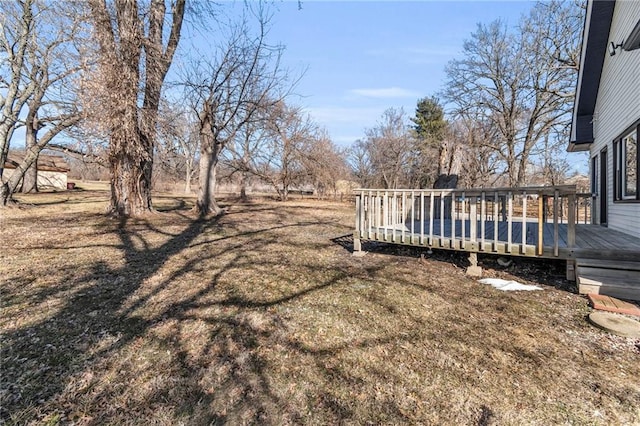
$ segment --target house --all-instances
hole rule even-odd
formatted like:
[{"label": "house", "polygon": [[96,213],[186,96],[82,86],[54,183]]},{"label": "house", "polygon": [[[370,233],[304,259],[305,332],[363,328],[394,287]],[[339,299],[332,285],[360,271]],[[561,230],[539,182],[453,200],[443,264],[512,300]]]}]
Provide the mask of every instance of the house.
[{"label": "house", "polygon": [[638,140],[640,136],[640,1],[597,1],[589,0],[587,7],[581,59],[573,117],[571,136],[568,151],[588,151],[590,155],[591,192],[595,195],[592,222],[640,238],[640,184]]},{"label": "house", "polygon": [[[70,169],[68,164],[64,158],[60,156],[48,155],[40,154],[37,164],[38,176],[37,184],[39,188],[51,188],[67,190],[67,176]],[[11,151],[4,165],[3,178],[8,179],[23,159],[24,153],[16,151]]]}]

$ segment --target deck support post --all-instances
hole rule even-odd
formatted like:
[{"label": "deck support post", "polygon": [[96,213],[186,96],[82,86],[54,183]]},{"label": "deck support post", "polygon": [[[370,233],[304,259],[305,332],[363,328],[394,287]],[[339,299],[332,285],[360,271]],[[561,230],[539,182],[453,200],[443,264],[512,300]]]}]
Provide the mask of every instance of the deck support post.
[{"label": "deck support post", "polygon": [[468,260],[469,258],[470,266],[466,269],[466,274],[472,277],[481,277],[482,275],[482,269],[478,264],[477,257],[477,253],[475,252],[470,252]]},{"label": "deck support post", "polygon": [[361,239],[354,236],[354,242],[353,249],[354,253],[359,252],[361,252],[362,249],[361,244]]},{"label": "deck support post", "polygon": [[570,259],[566,261],[566,279],[569,281],[576,281],[575,266],[575,264],[574,260]]}]

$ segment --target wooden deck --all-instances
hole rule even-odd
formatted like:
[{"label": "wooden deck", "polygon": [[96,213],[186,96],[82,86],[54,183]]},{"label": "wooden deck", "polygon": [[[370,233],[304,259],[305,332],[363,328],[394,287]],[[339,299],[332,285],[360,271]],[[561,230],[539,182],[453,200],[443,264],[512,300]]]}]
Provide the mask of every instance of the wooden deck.
[{"label": "wooden deck", "polygon": [[586,224],[576,226],[576,245],[570,254],[572,258],[595,258],[625,261],[640,261],[640,239],[612,229],[600,225]]},{"label": "wooden deck", "polygon": [[410,190],[356,189],[354,250],[361,251],[361,240],[370,240],[415,246],[470,252],[468,273],[476,276],[482,273],[477,264],[477,253],[561,259],[566,260],[567,280],[576,280],[579,293],[595,293],[633,300],[640,300],[640,239],[599,225],[591,225],[592,194],[577,194],[574,186],[448,190],[428,189]]},{"label": "wooden deck", "polygon": [[577,194],[574,186],[554,187],[473,189],[469,190],[392,190],[366,189],[356,190],[356,228],[354,234],[357,250],[361,239],[417,246],[465,251],[473,253],[491,253],[509,255],[567,259],[586,258],[598,258],[640,260],[640,239],[597,225],[591,225],[591,194]]}]

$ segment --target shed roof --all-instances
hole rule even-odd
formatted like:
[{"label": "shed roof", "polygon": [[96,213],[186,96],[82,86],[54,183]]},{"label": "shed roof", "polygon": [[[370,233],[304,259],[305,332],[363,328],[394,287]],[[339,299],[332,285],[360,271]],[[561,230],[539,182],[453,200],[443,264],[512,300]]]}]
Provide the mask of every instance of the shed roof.
[{"label": "shed roof", "polygon": [[[37,169],[40,171],[69,172],[70,168],[64,157],[52,155],[40,154],[37,164]],[[9,153],[7,160],[4,165],[4,169],[16,169],[20,163],[24,158],[25,152],[13,151]]]}]

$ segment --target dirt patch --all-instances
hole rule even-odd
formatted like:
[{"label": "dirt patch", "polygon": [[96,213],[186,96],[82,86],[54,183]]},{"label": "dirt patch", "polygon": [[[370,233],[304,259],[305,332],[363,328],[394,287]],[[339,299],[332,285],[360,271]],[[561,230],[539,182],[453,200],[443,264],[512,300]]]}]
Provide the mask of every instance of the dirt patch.
[{"label": "dirt patch", "polygon": [[2,421],[12,424],[167,424],[256,423],[263,424],[412,423],[435,424],[632,424],[640,422],[640,342],[603,333],[586,324],[587,300],[567,290],[563,266],[522,260],[505,270],[489,257],[479,259],[490,275],[545,286],[542,292],[505,294],[465,277],[466,257],[452,252],[427,253],[395,246],[365,247],[370,253],[358,259],[348,251],[353,216],[351,205],[309,201],[278,203],[266,200],[242,205],[227,201],[228,213],[217,220],[198,220],[188,210],[194,201],[187,197],[157,197],[160,212],[143,219],[115,220],[104,216],[106,192],[86,190],[23,197],[23,207],[2,211],[1,315],[2,345],[0,401]]}]

